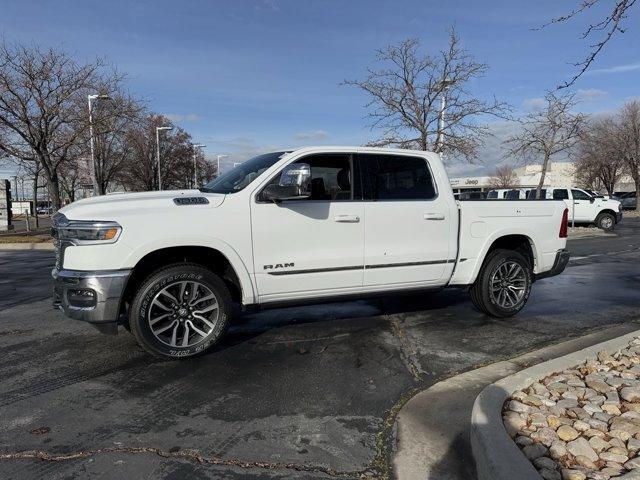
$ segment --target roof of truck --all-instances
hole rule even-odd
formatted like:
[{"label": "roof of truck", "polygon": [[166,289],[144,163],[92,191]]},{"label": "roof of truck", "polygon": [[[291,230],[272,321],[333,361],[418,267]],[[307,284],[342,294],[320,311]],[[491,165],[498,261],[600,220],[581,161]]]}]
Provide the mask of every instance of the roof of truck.
[{"label": "roof of truck", "polygon": [[431,154],[436,154],[431,151],[415,150],[396,148],[365,146],[352,146],[339,145],[335,146],[319,145],[317,146],[307,146],[290,149],[283,149],[287,152],[298,152],[307,150],[312,151],[363,151],[372,152],[391,153],[420,155]]}]

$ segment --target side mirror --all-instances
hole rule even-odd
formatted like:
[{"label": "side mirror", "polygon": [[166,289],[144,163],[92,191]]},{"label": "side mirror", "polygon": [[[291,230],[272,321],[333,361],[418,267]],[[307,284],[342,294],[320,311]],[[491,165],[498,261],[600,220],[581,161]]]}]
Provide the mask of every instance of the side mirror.
[{"label": "side mirror", "polygon": [[590,202],[592,205],[595,201],[595,197],[590,197]]},{"label": "side mirror", "polygon": [[309,165],[304,163],[296,163],[285,166],[281,173],[279,183],[269,185],[264,189],[263,193],[264,199],[276,202],[287,200],[297,200],[309,198],[311,195],[311,170]]}]

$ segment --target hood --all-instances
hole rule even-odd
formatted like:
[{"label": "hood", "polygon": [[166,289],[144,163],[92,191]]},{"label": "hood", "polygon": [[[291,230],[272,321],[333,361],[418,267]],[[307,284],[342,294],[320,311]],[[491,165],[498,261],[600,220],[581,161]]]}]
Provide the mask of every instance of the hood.
[{"label": "hood", "polygon": [[[219,206],[224,202],[225,194],[204,193],[197,190],[171,190],[167,191],[137,192],[133,193],[116,193],[82,199],[66,206],[59,210],[68,218],[75,220],[117,220],[121,217],[128,217],[176,209],[209,208],[214,208]],[[199,204],[179,203],[180,199],[184,200],[192,198],[205,198],[207,203]]]},{"label": "hood", "polygon": [[596,198],[594,203],[596,207],[601,208],[610,208],[615,211],[619,210],[619,207],[621,203],[620,201],[608,198]]}]

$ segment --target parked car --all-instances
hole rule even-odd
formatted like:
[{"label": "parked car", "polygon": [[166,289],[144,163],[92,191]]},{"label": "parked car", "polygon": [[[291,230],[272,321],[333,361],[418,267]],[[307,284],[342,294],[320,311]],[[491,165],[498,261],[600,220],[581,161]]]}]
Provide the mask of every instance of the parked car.
[{"label": "parked car", "polygon": [[[608,199],[602,196],[594,196],[583,189],[573,188],[556,188],[542,189],[540,197],[544,199],[564,200],[569,208],[569,222],[574,222],[579,225],[585,225],[594,224],[601,229],[609,231],[613,230],[622,218],[622,207],[619,201]],[[536,189],[527,190],[527,199],[534,199],[536,195]]]},{"label": "parked car", "polygon": [[38,206],[36,209],[37,214],[42,215],[48,215],[52,213],[53,211],[52,207],[48,206]]},{"label": "parked car", "polygon": [[628,209],[630,210],[637,209],[637,192],[626,192],[618,198],[621,204],[622,209]]},{"label": "parked car", "polygon": [[234,303],[245,309],[451,287],[468,287],[473,304],[485,314],[500,318],[514,315],[525,306],[534,281],[561,273],[570,259],[566,247],[568,209],[563,201],[522,202],[456,201],[439,155],[421,151],[351,147],[318,147],[262,154],[221,175],[200,190],[150,192],[103,196],[80,200],[61,209],[54,219],[52,231],[56,247],[54,303],[70,317],[91,323],[106,333],[117,333],[119,323],[129,329],[148,352],[165,357],[190,357],[208,350],[222,338],[231,320]]}]

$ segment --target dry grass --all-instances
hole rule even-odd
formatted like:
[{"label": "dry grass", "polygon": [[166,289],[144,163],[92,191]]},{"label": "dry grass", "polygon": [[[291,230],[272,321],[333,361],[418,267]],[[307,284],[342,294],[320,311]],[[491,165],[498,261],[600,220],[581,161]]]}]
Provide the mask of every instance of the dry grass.
[{"label": "dry grass", "polygon": [[588,227],[583,226],[579,227],[568,227],[568,234],[569,238],[595,237],[612,235],[613,234],[605,232],[605,231],[594,226]]},{"label": "dry grass", "polygon": [[4,235],[0,236],[0,244],[17,243],[51,243],[52,239],[50,235]]}]

